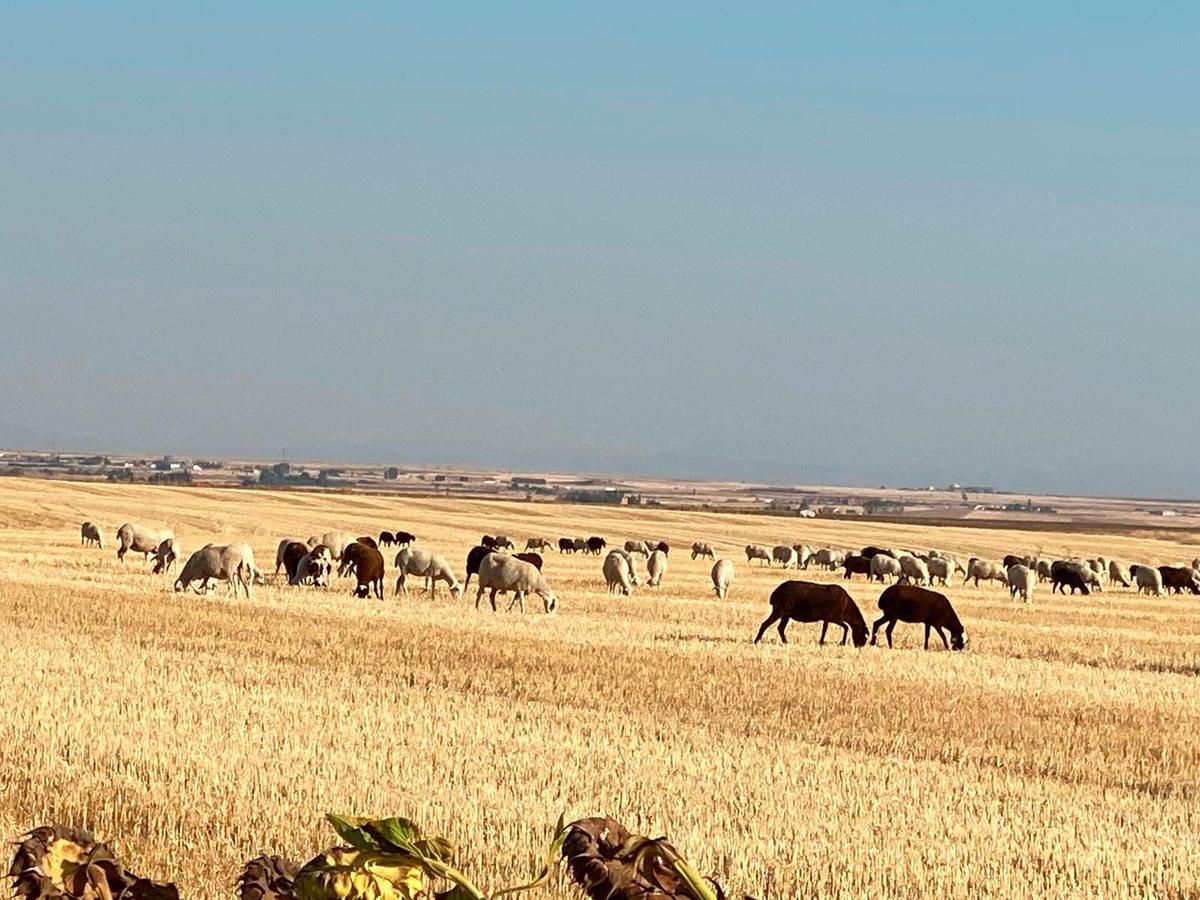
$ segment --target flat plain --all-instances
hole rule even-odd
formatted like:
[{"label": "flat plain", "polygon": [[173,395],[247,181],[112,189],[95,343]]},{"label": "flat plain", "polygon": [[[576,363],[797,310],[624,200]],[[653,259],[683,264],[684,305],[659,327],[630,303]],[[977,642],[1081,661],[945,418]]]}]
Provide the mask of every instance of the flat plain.
[{"label": "flat plain", "polygon": [[[936,548],[997,559],[1007,552],[1098,555],[1157,565],[1200,556],[1200,537],[1005,530],[555,504],[77,483],[6,478],[0,481],[0,669],[8,702],[0,720],[0,833],[10,837],[46,820],[88,826],[139,873],[177,881],[185,898],[229,897],[241,862],[264,851],[304,859],[330,842],[324,811],[406,815],[459,844],[461,867],[492,889],[526,877],[556,817],[607,813],[648,834],[666,834],[704,873],[714,873],[733,894],[760,897],[1200,897],[1200,597],[1139,598],[1131,589],[1062,598],[1043,585],[1030,605],[1012,601],[1001,587],[947,589],[972,638],[968,652],[922,651],[917,626],[897,626],[897,649],[817,646],[818,627],[793,624],[785,647],[772,630],[760,646],[751,643],[773,587],[786,577],[831,581],[841,575],[746,565],[746,543]],[[339,529],[361,534],[406,528],[461,569],[467,551],[484,532],[526,536],[662,539],[673,547],[664,584],[626,598],[607,596],[597,557],[547,554],[545,572],[562,603],[554,615],[475,611],[473,599],[425,598],[354,599],[349,578],[324,591],[262,584],[250,599],[176,592],[139,559],[79,545],[79,523],[99,522],[111,541],[123,521],[173,527],[185,549],[246,539],[269,574],[278,540]],[[713,596],[707,561],[688,558],[691,541],[707,540],[738,566],[728,600]],[[846,584],[870,623],[880,589],[858,578]],[[572,890],[559,878],[546,893],[565,897]]]}]

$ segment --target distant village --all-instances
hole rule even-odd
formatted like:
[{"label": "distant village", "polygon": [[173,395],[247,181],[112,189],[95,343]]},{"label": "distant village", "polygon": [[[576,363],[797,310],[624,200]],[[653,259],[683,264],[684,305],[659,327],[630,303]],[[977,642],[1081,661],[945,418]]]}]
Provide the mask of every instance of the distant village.
[{"label": "distant village", "polygon": [[[1087,514],[1076,498],[1064,498],[1053,505],[983,485],[959,485],[858,489],[653,478],[534,474],[393,465],[332,465],[308,462],[235,460],[184,457],[9,450],[0,452],[0,475],[112,482],[221,487],[261,490],[326,490],[418,496],[453,496],[512,500],[642,506],[738,512],[747,511],[804,518],[829,517],[866,517],[879,520],[947,520],[1011,518],[1030,520],[1059,516],[1064,502],[1071,519]],[[1121,513],[1139,519],[1200,515],[1200,504],[1152,505],[1130,501],[1112,501],[1121,505]]]}]

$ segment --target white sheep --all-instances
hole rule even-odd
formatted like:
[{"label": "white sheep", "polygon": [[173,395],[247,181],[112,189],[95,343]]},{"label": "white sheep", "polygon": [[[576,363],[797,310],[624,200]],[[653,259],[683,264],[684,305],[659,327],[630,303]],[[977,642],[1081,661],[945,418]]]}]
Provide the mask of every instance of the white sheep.
[{"label": "white sheep", "polygon": [[632,594],[632,579],[629,564],[625,556],[613,551],[606,556],[602,568],[609,595],[619,592],[626,596]]},{"label": "white sheep", "polygon": [[342,557],[344,549],[350,544],[355,542],[356,537],[345,532],[339,531],[328,531],[321,535],[319,543],[324,544],[329,550],[333,560],[340,561]]},{"label": "white sheep", "polygon": [[397,553],[394,561],[398,572],[395,594],[407,596],[406,577],[410,575],[424,578],[426,587],[432,600],[436,598],[437,581],[444,581],[448,584],[452,598],[456,599],[462,594],[462,587],[445,558],[428,550],[406,546]]},{"label": "white sheep", "polygon": [[725,600],[729,587],[733,583],[735,571],[734,564],[730,559],[720,559],[714,565],[711,572],[711,576],[716,595],[721,599]]},{"label": "white sheep", "polygon": [[763,546],[750,544],[746,546],[745,550],[748,564],[755,559],[761,560],[769,566],[771,559],[770,552]]},{"label": "white sheep", "polygon": [[615,548],[609,551],[609,555],[614,554],[623,558],[629,569],[632,586],[636,587],[641,585],[640,577],[638,573],[636,557],[630,552],[619,548]]},{"label": "white sheep", "polygon": [[1131,584],[1131,575],[1128,566],[1114,559],[1109,561],[1108,568],[1108,574],[1110,585],[1119,583],[1124,587],[1129,587]]},{"label": "white sheep", "polygon": [[161,542],[154,554],[154,565],[153,574],[169,573],[176,563],[182,557],[183,551],[176,539],[172,537]]},{"label": "white sheep", "polygon": [[978,588],[980,580],[995,580],[1007,585],[1007,573],[1002,564],[972,557],[969,562],[963,584],[965,584],[972,579],[976,580],[974,585]]},{"label": "white sheep", "polygon": [[1037,582],[1036,572],[1027,566],[1020,564],[1009,566],[1007,573],[1010,595],[1014,597],[1020,594],[1021,598],[1027,603],[1032,601],[1035,586]]},{"label": "white sheep", "polygon": [[931,555],[926,565],[931,579],[938,579],[943,586],[948,585],[948,580],[954,573],[954,561],[944,557]]},{"label": "white sheep", "polygon": [[692,559],[699,557],[711,559],[715,558],[714,550],[710,544],[703,542],[694,542],[691,548]]},{"label": "white sheep", "polygon": [[513,591],[514,597],[508,609],[517,603],[521,612],[525,611],[525,594],[534,593],[542,597],[546,613],[551,613],[557,606],[557,598],[537,567],[529,563],[501,553],[490,553],[481,560],[478,578],[479,586],[476,601],[477,610],[484,590],[489,590],[492,609],[496,611],[496,593]]},{"label": "white sheep", "polygon": [[1133,573],[1139,594],[1143,592],[1157,596],[1163,596],[1163,586],[1161,572],[1155,567],[1143,565],[1138,565]]},{"label": "white sheep", "polygon": [[648,557],[650,553],[650,548],[645,541],[627,540],[624,544],[624,551],[628,553],[637,553],[642,555]]},{"label": "white sheep", "polygon": [[177,592],[187,589],[194,581],[205,587],[210,579],[223,580],[229,582],[229,589],[236,598],[238,586],[242,587],[248,600],[252,597],[252,585],[257,573],[252,549],[246,543],[239,542],[224,546],[208,544],[190,556],[174,586]]},{"label": "white sheep", "polygon": [[893,557],[882,554],[878,554],[870,558],[870,579],[884,582],[888,576],[899,580],[903,573],[900,562]]},{"label": "white sheep", "polygon": [[810,558],[810,562],[824,568],[832,570],[841,567],[845,560],[845,554],[828,547],[826,547],[813,553]]},{"label": "white sheep", "polygon": [[928,565],[922,560],[912,555],[905,554],[898,559],[903,578],[909,582],[920,585],[930,584],[930,571]]},{"label": "white sheep", "polygon": [[660,585],[668,567],[668,561],[667,554],[660,550],[655,549],[650,555],[647,562],[647,568],[648,576],[647,585],[650,587],[656,587]]},{"label": "white sheep", "polygon": [[132,523],[126,523],[119,528],[117,534],[118,543],[117,556],[123,563],[126,552],[143,553],[144,561],[157,550],[163,541],[174,537],[174,533],[169,529],[156,529]]},{"label": "white sheep", "polygon": [[803,544],[798,544],[792,546],[797,554],[797,567],[807,569],[812,560],[814,553],[813,547]]},{"label": "white sheep", "polygon": [[103,533],[100,527],[92,522],[88,521],[81,524],[81,546],[86,546],[95,545],[103,550],[104,542],[104,538]]}]

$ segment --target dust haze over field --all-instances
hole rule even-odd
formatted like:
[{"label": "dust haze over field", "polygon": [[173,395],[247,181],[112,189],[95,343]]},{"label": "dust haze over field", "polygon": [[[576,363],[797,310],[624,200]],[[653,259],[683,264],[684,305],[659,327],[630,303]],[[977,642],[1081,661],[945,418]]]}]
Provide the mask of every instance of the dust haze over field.
[{"label": "dust haze over field", "polygon": [[[897,626],[897,650],[816,645],[818,626],[791,625],[790,645],[750,643],[782,571],[745,565],[746,542],[938,547],[964,557],[1043,547],[1046,554],[1093,553],[1153,564],[1193,558],[1200,545],[1124,536],[929,527],[562,505],[58,483],[9,478],[0,483],[0,663],[11,701],[0,723],[0,833],[12,835],[49,818],[89,826],[143,874],[177,879],[186,897],[225,898],[240,863],[265,850],[303,859],[329,842],[323,811],[408,815],[461,844],[464,868],[489,887],[521,880],[557,814],[609,813],[650,834],[667,833],[703,872],[717,872],[730,890],[762,896],[886,897],[1189,897],[1200,889],[1200,863],[1193,851],[1198,816],[1200,605],[1194,597],[1144,598],[1122,589],[1088,597],[1052,597],[1043,585],[1031,606],[1012,602],[1003,588],[948,589],[972,639],[967,653],[921,652],[919,626]],[[446,598],[355,600],[345,578],[328,591],[259,585],[252,600],[178,593],[133,557],[122,567],[113,551],[79,548],[78,525],[89,518],[112,532],[126,520],[172,526],[186,549],[245,538],[269,573],[277,541],[339,527],[356,534],[407,527],[461,571],[466,552],[484,532],[526,535],[662,538],[673,546],[663,586],[609,598],[595,557],[547,555],[545,573],[562,601],[557,614],[492,614]],[[726,603],[712,596],[708,561],[690,561],[685,547],[700,538],[737,563],[737,578]],[[870,623],[881,587],[848,585]]]}]

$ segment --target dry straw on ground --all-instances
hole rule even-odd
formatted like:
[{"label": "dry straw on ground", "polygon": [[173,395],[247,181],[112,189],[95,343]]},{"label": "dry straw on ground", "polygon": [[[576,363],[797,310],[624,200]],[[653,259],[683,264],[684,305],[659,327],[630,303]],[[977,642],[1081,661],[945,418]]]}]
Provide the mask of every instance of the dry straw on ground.
[{"label": "dry straw on ground", "polygon": [[[1200,599],[1140,599],[1130,591],[1061,599],[1042,589],[1032,606],[1012,603],[1000,588],[949,590],[973,640],[969,653],[919,652],[920,629],[898,627],[899,649],[816,647],[817,627],[791,626],[789,646],[750,643],[780,572],[745,565],[746,542],[918,546],[999,557],[1005,551],[1084,552],[1158,564],[1193,558],[1200,546],[1129,537],[992,531],[545,505],[51,483],[7,478],[0,485],[0,658],[8,702],[0,720],[0,832],[11,837],[44,820],[72,821],[121,846],[123,860],[149,877],[175,879],[186,898],[230,897],[240,864],[263,852],[305,858],[327,843],[323,811],[406,815],[460,843],[463,864],[484,886],[515,883],[527,874],[558,814],[608,813],[649,835],[666,833],[702,872],[718,873],[726,887],[764,897],[1195,897],[1200,890],[1200,737]],[[327,592],[267,586],[247,601],[177,593],[139,561],[118,564],[114,551],[79,548],[78,524],[89,518],[113,531],[125,520],[171,525],[189,551],[209,541],[248,540],[269,572],[278,540],[338,527],[358,534],[405,527],[460,566],[481,533],[663,538],[674,546],[664,586],[621,599],[607,596],[596,557],[547,555],[546,572],[563,604],[556,616],[476,613],[468,601],[354,600],[346,579]],[[706,561],[691,561],[684,548],[700,538],[738,562],[737,580],[726,603],[713,598]],[[850,588],[870,622],[879,590],[856,580]],[[549,892],[569,893],[560,877]]]}]

